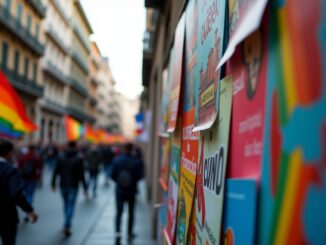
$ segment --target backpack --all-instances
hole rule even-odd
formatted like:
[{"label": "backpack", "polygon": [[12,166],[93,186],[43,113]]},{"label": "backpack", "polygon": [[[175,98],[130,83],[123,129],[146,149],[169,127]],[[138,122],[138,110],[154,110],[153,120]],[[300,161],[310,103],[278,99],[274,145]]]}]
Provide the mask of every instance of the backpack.
[{"label": "backpack", "polygon": [[35,162],[31,160],[27,160],[29,161],[24,162],[20,173],[23,178],[33,177],[33,176],[35,173],[36,169]]},{"label": "backpack", "polygon": [[133,176],[131,172],[130,167],[127,165],[118,175],[117,182],[119,186],[125,189],[130,189],[133,185]]}]

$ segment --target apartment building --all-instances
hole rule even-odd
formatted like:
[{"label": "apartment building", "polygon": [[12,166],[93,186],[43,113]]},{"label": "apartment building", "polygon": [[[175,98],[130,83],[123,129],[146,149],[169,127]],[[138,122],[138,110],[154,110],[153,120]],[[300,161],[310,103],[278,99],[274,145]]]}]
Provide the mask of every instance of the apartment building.
[{"label": "apartment building", "polygon": [[65,139],[64,128],[65,103],[69,84],[69,62],[72,33],[71,34],[70,18],[72,6],[72,0],[48,0],[46,17],[43,23],[46,43],[44,57],[43,55],[42,61],[44,88],[44,96],[40,99],[40,104],[42,111],[41,125],[40,126],[41,130],[37,132],[37,136],[42,142],[46,143],[51,142],[63,143]]},{"label": "apartment building", "polygon": [[67,90],[67,94],[65,104],[67,113],[73,117],[81,123],[90,122],[93,120],[88,116],[86,109],[86,105],[88,94],[87,85],[89,70],[88,63],[89,65],[90,49],[90,42],[89,37],[93,32],[92,28],[89,22],[82,6],[79,0],[73,0],[72,7],[72,16],[70,26],[71,24],[72,33],[70,55],[68,66],[70,70],[69,73],[69,86]]},{"label": "apartment building", "polygon": [[[36,101],[43,95],[43,81],[40,63],[40,59],[44,52],[44,35],[42,23],[46,13],[46,9],[44,5],[41,1],[37,0],[26,1],[22,0],[0,0],[0,68],[5,74],[18,93],[26,107],[27,113],[36,123],[40,123],[40,109]],[[28,140],[32,140],[31,134]]]},{"label": "apartment building", "polygon": [[102,58],[101,63],[101,67],[99,73],[99,85],[97,90],[97,94],[99,101],[97,108],[98,113],[97,122],[97,126],[105,129],[112,133],[120,133],[120,113],[121,113],[115,90],[114,88],[115,84],[109,65],[108,58]]}]

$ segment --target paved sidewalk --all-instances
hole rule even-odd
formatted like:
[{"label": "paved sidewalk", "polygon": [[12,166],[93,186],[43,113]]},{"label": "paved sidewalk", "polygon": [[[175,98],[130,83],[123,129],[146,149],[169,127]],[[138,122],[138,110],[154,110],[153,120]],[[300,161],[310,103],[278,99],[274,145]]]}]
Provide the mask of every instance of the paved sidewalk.
[{"label": "paved sidewalk", "polygon": [[[96,199],[85,199],[81,190],[79,193],[72,228],[73,235],[66,240],[62,234],[63,214],[61,197],[58,191],[53,193],[50,188],[51,171],[46,169],[44,174],[43,187],[37,190],[35,194],[34,206],[39,215],[39,219],[36,224],[24,223],[20,224],[18,228],[17,245],[56,245],[60,244],[71,245],[102,245],[104,244],[109,245],[114,244],[114,222],[115,212],[114,189],[113,183],[108,189],[103,186],[104,178],[101,176],[98,187],[98,194]],[[137,199],[135,218],[135,232],[138,236],[133,244],[145,245],[149,245],[153,244],[150,239],[151,232],[150,223],[150,214],[145,194],[142,190],[145,190],[145,185],[142,181],[139,188],[141,191]],[[25,216],[20,212],[21,220]],[[126,219],[126,213],[122,219]],[[125,244],[123,241],[121,244]]]},{"label": "paved sidewalk", "polygon": [[[146,245],[150,245],[155,244],[151,239],[150,212],[149,205],[146,200],[145,192],[141,191],[137,197],[135,215],[135,220],[134,233],[136,234],[136,238],[129,244],[126,239],[127,233],[127,205],[125,206],[124,211],[122,225],[122,235],[121,244]],[[115,206],[115,202],[114,198],[110,198],[105,208],[99,217],[96,223],[85,240],[83,242],[84,245],[94,245],[115,244],[114,231]],[[141,190],[145,190],[145,184],[142,182],[139,189]]]}]

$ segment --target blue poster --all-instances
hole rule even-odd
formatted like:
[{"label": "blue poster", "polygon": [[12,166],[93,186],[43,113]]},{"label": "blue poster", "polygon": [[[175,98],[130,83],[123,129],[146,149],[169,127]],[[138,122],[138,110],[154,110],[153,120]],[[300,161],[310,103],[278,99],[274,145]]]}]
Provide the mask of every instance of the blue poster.
[{"label": "blue poster", "polygon": [[247,245],[254,244],[255,238],[255,230],[257,195],[256,181],[252,179],[228,179],[226,182],[226,189],[224,202],[223,221],[223,229],[224,235],[223,240],[223,244],[230,245],[245,244]]},{"label": "blue poster", "polygon": [[218,114],[219,102],[219,91],[220,69],[216,70],[216,68],[223,54],[224,32],[225,22],[226,0],[206,0],[198,2],[198,22],[197,59],[197,67],[199,74],[196,84],[196,105],[195,130],[198,131],[210,128],[213,124]]}]

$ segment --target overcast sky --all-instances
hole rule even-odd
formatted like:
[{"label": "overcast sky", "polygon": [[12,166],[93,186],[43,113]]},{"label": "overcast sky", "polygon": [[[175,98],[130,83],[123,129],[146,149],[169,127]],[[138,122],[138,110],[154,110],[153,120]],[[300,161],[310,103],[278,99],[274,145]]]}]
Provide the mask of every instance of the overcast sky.
[{"label": "overcast sky", "polygon": [[142,60],[142,45],[143,35],[145,28],[145,15],[144,0],[81,0],[86,13],[94,30],[94,34],[91,38],[92,41],[96,41],[103,55],[109,57],[109,62],[113,76],[117,83],[116,89],[132,100],[142,92],[141,80]]}]

